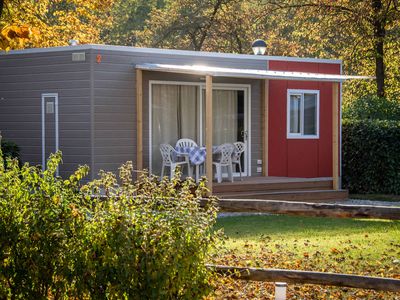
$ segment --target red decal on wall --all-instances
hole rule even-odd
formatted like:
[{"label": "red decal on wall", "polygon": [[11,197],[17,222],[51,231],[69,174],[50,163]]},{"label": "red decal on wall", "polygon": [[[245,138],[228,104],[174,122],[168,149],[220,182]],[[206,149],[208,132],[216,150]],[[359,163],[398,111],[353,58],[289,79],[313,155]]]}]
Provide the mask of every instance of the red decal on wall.
[{"label": "red decal on wall", "polygon": [[98,64],[101,63],[102,59],[102,55],[100,54],[99,53],[96,57],[96,61]]}]

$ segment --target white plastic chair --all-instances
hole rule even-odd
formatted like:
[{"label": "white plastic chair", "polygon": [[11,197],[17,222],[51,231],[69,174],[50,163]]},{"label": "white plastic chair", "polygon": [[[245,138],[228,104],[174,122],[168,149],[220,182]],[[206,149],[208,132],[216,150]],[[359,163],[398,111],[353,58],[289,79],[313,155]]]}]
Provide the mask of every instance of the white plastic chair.
[{"label": "white plastic chair", "polygon": [[236,142],[232,145],[234,145],[234,151],[232,157],[232,164],[234,165],[239,164],[240,178],[242,181],[242,173],[241,160],[241,156],[243,152],[244,154],[245,148],[245,144],[242,142]]},{"label": "white plastic chair", "polygon": [[232,144],[227,143],[219,146],[215,152],[219,154],[219,158],[217,161],[213,161],[213,164],[216,168],[216,172],[218,183],[222,183],[222,167],[227,167],[228,171],[228,177],[231,182],[233,182],[233,175],[232,158],[232,154],[234,150],[234,145]]},{"label": "white plastic chair", "polygon": [[176,151],[171,145],[167,144],[161,144],[160,146],[160,150],[163,161],[162,164],[161,177],[162,179],[164,175],[164,171],[165,167],[170,167],[170,178],[171,180],[174,176],[176,167],[179,165],[188,165],[188,168],[190,168],[188,162],[184,161],[176,161],[177,152]]},{"label": "white plastic chair", "polygon": [[[191,139],[185,138],[181,139],[179,139],[176,144],[176,148],[181,147],[198,147],[197,143]],[[184,156],[186,162],[188,165],[188,176],[192,177],[192,169],[190,163],[189,156],[187,155]]]},{"label": "white plastic chair", "polygon": [[176,147],[196,147],[198,146],[196,142],[191,139],[185,138],[181,139],[179,139],[176,144]]}]

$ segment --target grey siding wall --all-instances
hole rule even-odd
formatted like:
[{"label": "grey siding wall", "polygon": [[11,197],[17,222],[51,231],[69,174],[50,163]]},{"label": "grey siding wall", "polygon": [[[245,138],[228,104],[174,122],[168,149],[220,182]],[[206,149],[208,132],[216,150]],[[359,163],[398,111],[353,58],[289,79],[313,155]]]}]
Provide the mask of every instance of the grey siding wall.
[{"label": "grey siding wall", "polygon": [[[142,63],[197,64],[225,67],[250,68],[257,69],[266,67],[264,60],[241,60],[228,58],[203,57],[134,53],[111,50],[78,49],[75,51],[71,50],[50,52],[0,55],[0,100],[0,128],[4,138],[15,141],[21,148],[22,160],[34,164],[42,164],[41,101],[41,94],[46,93],[59,93],[59,145],[64,155],[63,164],[60,169],[60,176],[68,176],[80,164],[88,164],[92,169],[91,177],[95,177],[101,169],[115,172],[122,163],[131,160],[135,163],[136,147],[135,66]],[[215,78],[216,83],[234,83],[251,85],[252,176],[256,175],[256,161],[261,158],[260,91],[260,82],[256,80],[247,80],[223,78]],[[154,72],[144,72],[144,165],[148,168],[149,158],[149,80],[167,80],[201,82],[200,76],[192,76]],[[72,52],[82,52],[86,52],[86,62],[72,62]],[[97,61],[98,56],[102,61]]]},{"label": "grey siding wall", "polygon": [[[198,64],[223,67],[232,67],[253,69],[266,68],[266,61],[228,59],[205,57],[148,54],[123,52],[118,51],[92,50],[93,75],[94,103],[94,174],[101,169],[115,172],[121,164],[128,160],[135,161],[136,147],[135,68],[135,64],[148,63],[187,64]],[[256,177],[256,165],[257,159],[261,159],[260,84],[259,80],[250,80],[226,78],[215,78],[215,82],[226,83],[251,84],[251,98],[252,166],[252,175]],[[149,80],[159,80],[201,82],[200,77],[156,72],[144,72],[144,81],[143,85],[144,95],[144,166],[148,168],[149,156]],[[101,62],[97,63],[94,58],[101,54]]]},{"label": "grey siding wall", "polygon": [[[134,69],[132,65],[132,57],[111,51],[103,52],[105,51],[97,52],[93,50],[93,110],[93,126],[94,132],[93,159],[94,175],[103,170],[116,172],[121,164],[129,160],[135,161],[136,145],[136,121],[135,88],[135,80]],[[96,57],[101,54],[101,62],[97,64]]]},{"label": "grey siding wall", "polygon": [[63,164],[60,169],[60,175],[67,176],[80,164],[90,164],[90,67],[88,53],[85,62],[72,62],[72,51],[64,51],[62,52],[52,52],[29,54],[0,55],[0,128],[3,138],[11,140],[17,143],[21,149],[22,160],[35,165],[42,163],[41,103],[41,94],[46,93],[58,93],[59,99],[59,133],[60,149],[64,153]]}]

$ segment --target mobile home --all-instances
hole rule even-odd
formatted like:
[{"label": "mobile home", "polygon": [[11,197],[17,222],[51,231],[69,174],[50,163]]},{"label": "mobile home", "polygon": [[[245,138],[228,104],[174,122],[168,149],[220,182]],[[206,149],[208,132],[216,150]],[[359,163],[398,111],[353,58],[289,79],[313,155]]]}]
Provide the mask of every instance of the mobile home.
[{"label": "mobile home", "polygon": [[[0,54],[0,128],[3,138],[14,141],[20,146],[22,161],[44,166],[49,153],[59,150],[63,152],[63,163],[59,170],[60,176],[68,176],[78,165],[87,164],[91,169],[90,178],[95,178],[100,169],[116,171],[123,162],[132,160],[136,169],[146,169],[155,174],[160,174],[162,165],[161,144],[174,145],[179,139],[188,138],[205,147],[203,152],[211,154],[213,147],[226,143],[242,142],[245,146],[241,157],[242,173],[234,171],[234,182],[210,183],[215,192],[229,197],[233,196],[296,200],[301,199],[322,200],[347,198],[347,193],[340,187],[341,157],[341,84],[345,80],[357,77],[341,75],[341,60],[247,55],[101,45],[79,45],[64,47],[18,50]],[[214,177],[212,155],[206,155],[203,162],[205,173],[210,180]]]}]

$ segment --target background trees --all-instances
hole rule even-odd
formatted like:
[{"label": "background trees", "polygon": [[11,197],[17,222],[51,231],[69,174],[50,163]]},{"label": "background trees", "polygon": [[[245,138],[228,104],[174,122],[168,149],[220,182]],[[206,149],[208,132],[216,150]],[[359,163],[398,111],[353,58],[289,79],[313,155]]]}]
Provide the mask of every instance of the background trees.
[{"label": "background trees", "polygon": [[[282,12],[295,11],[295,18],[299,23],[293,32],[306,39],[311,36],[318,39],[314,44],[320,47],[320,55],[332,55],[343,58],[345,62],[345,71],[375,75],[376,79],[375,86],[371,86],[365,82],[361,88],[365,91],[375,91],[378,97],[391,96],[398,96],[400,87],[398,77],[398,55],[393,56],[392,49],[400,49],[400,7],[397,0],[370,0],[366,1],[352,0],[341,0],[337,1],[325,0],[315,1],[311,0],[281,1],[269,0],[268,2],[274,10]],[[353,94],[359,96],[357,90],[361,86],[353,86]],[[385,80],[389,81],[390,85],[385,85]],[[304,28],[313,28],[304,32]]]},{"label": "background trees", "polygon": [[111,25],[110,11],[114,0],[97,0],[93,1],[79,0],[43,0],[39,1],[31,0],[2,0],[0,6],[1,10],[0,27],[1,32],[0,39],[0,48],[5,50],[12,49],[17,49],[27,47],[46,47],[68,45],[68,41],[72,39],[76,39],[83,43],[99,43],[101,40],[102,29]]},{"label": "background trees", "polygon": [[44,0],[39,2],[32,0],[0,0],[1,21],[0,48],[5,49],[66,45],[70,39],[76,39],[83,43],[103,43],[123,45],[243,53],[251,53],[251,41],[258,38],[264,38],[268,45],[267,54],[272,55],[300,56],[331,58],[341,58],[344,62],[343,71],[347,74],[376,75],[376,82],[368,81],[345,83],[345,101],[352,101],[367,94],[375,94],[380,97],[400,98],[400,9],[398,0],[219,0],[96,0],[92,1],[78,0]]},{"label": "background trees", "polygon": [[138,44],[147,46],[189,49],[198,51],[208,49],[207,43],[212,41],[216,38],[214,30],[222,25],[221,18],[226,17],[231,10],[231,6],[240,1],[236,0],[207,0],[203,1],[189,0],[178,0],[174,1],[168,1],[164,7],[160,8],[154,8],[149,15],[148,19],[143,30],[137,34],[139,35]]},{"label": "background trees", "polygon": [[146,24],[145,22],[148,18],[153,9],[162,9],[165,5],[165,0],[121,0],[116,2],[112,10],[111,15],[113,19],[113,24],[104,30],[104,39],[107,43],[112,44],[120,45],[135,46],[137,42],[137,33],[143,30]]},{"label": "background trees", "polygon": [[334,58],[344,59],[344,72],[351,74],[365,74],[377,76],[376,82],[354,82],[346,85],[345,94],[350,101],[368,93],[374,93],[380,97],[396,97],[400,95],[399,65],[400,33],[400,13],[398,1],[392,0],[340,0],[336,1],[326,0],[286,0],[282,1],[270,0],[250,0],[246,1],[226,0],[206,0],[202,1],[188,0],[171,1],[161,8],[153,9],[149,15],[144,28],[138,34],[137,44],[141,46],[164,47],[199,50],[245,53],[251,53],[250,42],[257,38],[266,39],[268,46],[268,55],[289,55]]}]

